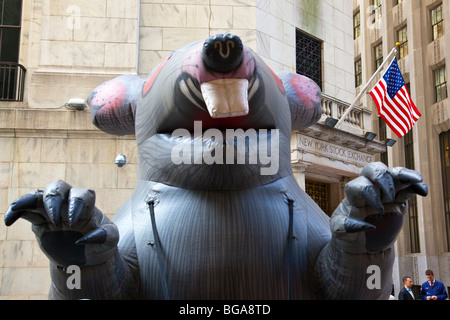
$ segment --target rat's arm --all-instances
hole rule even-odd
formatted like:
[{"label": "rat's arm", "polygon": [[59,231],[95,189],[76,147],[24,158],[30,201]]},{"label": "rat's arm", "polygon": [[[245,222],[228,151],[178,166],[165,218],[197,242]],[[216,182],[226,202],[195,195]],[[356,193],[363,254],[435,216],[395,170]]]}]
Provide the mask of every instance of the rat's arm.
[{"label": "rat's arm", "polygon": [[131,135],[135,133],[135,114],[138,100],[140,96],[145,79],[134,75],[123,75],[100,85],[92,91],[88,98],[88,104],[90,105],[92,120],[94,125],[103,131],[115,135]]},{"label": "rat's arm", "polygon": [[387,299],[391,291],[392,281],[392,271],[394,260],[394,252],[393,245],[403,225],[404,218],[408,210],[407,200],[416,195],[427,196],[428,189],[420,174],[414,171],[403,168],[396,168],[389,170],[383,163],[373,163],[368,165],[363,169],[360,177],[352,181],[345,187],[346,197],[336,210],[331,219],[332,238],[322,251],[316,263],[316,273],[319,295],[324,298],[333,299]]},{"label": "rat's arm", "polygon": [[49,257],[52,282],[49,297],[53,299],[122,299],[131,298],[134,291],[134,280],[129,267],[120,255],[117,246],[119,235],[117,227],[102,213],[95,206],[95,192],[87,189],[76,189],[62,181],[56,181],[47,185],[45,189],[31,192],[19,198],[10,205],[5,215],[5,223],[8,227],[20,218],[24,219],[32,223],[32,228],[41,249]]}]

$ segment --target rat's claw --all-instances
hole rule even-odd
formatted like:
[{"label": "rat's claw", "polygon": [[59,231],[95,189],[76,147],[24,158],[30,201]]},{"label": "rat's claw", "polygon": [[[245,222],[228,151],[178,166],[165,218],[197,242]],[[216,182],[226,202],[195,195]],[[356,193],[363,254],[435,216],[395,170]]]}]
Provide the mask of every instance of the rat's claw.
[{"label": "rat's claw", "polygon": [[353,233],[369,231],[375,230],[376,228],[374,225],[352,217],[348,217],[345,219],[344,226],[347,233]]},{"label": "rat's claw", "polygon": [[399,192],[397,195],[397,201],[401,202],[405,202],[407,201],[416,195],[423,196],[421,197],[426,197],[428,194],[428,187],[426,183],[422,182],[420,183],[413,184]]},{"label": "rat's claw", "polygon": [[70,190],[69,200],[68,217],[69,225],[72,229],[80,220],[87,220],[91,218],[92,214],[95,204],[95,193],[93,190],[85,189],[80,189],[74,188]]},{"label": "rat's claw", "polygon": [[58,180],[47,185],[44,190],[43,204],[52,222],[57,227],[61,221],[61,210],[63,205],[67,198],[67,196],[71,188],[71,186],[64,181]]},{"label": "rat's claw", "polygon": [[429,190],[427,184],[423,182],[419,182],[421,183],[417,183],[410,186],[410,189],[415,193],[423,197],[427,197],[429,192]]},{"label": "rat's claw", "polygon": [[376,163],[371,163],[365,166],[362,171],[361,175],[366,177],[374,183],[378,187],[379,187],[387,201],[391,203],[395,201],[395,193],[396,193],[394,180],[392,175],[389,169],[385,164],[380,162]]},{"label": "rat's claw", "polygon": [[94,230],[88,234],[84,236],[75,242],[75,244],[79,245],[94,244],[104,244],[107,238],[107,231],[104,229],[100,228]]},{"label": "rat's claw", "polygon": [[391,171],[394,179],[397,193],[397,202],[405,202],[414,196],[417,195],[424,197],[428,196],[428,186],[423,182],[423,178],[421,174],[413,170],[408,169],[404,168],[395,168]]},{"label": "rat's claw", "polygon": [[349,234],[361,232],[371,231],[377,228],[373,225],[363,221],[359,219],[341,214],[336,214],[332,216],[331,223],[331,227],[333,231],[338,234]]},{"label": "rat's claw", "polygon": [[114,247],[118,243],[119,239],[119,232],[117,228],[118,227],[111,223],[106,223],[99,228],[95,229],[78,240],[76,242],[77,245],[85,245],[89,244],[106,245],[110,247]]},{"label": "rat's claw", "polygon": [[383,205],[379,195],[371,181],[367,178],[362,176],[350,182],[345,186],[345,190],[347,198],[351,205],[360,208],[367,204],[374,208],[381,214],[383,214]]},{"label": "rat's claw", "polygon": [[[10,226],[15,223],[15,222],[29,211],[36,210],[39,204],[39,201],[42,196],[42,190],[38,190],[34,192],[31,192],[20,197],[13,202],[8,208],[5,214],[4,221],[6,226]],[[45,221],[44,217],[40,216],[37,220],[41,222]]]},{"label": "rat's claw", "polygon": [[423,181],[422,175],[419,172],[405,168],[398,167],[391,170],[392,175],[397,185],[397,183],[406,184],[410,185],[408,184],[418,183]]}]

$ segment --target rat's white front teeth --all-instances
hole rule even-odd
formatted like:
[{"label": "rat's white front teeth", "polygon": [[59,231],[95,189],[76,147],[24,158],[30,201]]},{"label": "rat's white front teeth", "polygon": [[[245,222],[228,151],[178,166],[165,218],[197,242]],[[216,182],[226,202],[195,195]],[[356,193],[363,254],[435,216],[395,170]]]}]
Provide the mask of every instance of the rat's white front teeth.
[{"label": "rat's white front teeth", "polygon": [[244,79],[221,79],[201,84],[201,91],[209,113],[212,118],[224,118],[245,116],[249,114],[248,90],[249,84],[248,80]]}]

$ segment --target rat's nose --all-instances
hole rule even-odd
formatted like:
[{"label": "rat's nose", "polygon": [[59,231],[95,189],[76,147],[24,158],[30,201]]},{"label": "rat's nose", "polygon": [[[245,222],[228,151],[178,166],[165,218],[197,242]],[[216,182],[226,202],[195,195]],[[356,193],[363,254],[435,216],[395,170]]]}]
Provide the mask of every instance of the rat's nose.
[{"label": "rat's nose", "polygon": [[205,41],[202,56],[204,64],[214,71],[222,73],[227,73],[232,71],[239,67],[243,60],[244,55],[243,52],[243,45],[241,39],[237,36],[229,34],[219,34],[211,37]]}]

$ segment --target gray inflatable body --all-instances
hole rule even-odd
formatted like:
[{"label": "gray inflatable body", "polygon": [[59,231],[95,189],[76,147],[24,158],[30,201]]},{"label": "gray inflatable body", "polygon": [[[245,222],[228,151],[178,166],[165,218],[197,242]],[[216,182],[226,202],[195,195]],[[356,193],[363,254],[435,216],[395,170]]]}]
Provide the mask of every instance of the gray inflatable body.
[{"label": "gray inflatable body", "polygon": [[[416,194],[426,196],[428,191],[419,173],[402,168],[390,169],[379,163],[368,165],[357,179],[347,185],[345,199],[330,219],[298,185],[293,176],[290,161],[291,130],[304,128],[316,122],[321,116],[320,89],[310,79],[291,73],[274,74],[255,53],[243,45],[237,36],[219,35],[181,49],[170,56],[146,79],[133,76],[123,76],[103,84],[93,91],[89,98],[94,124],[106,132],[119,135],[135,134],[139,150],[138,180],[135,192],[110,222],[95,206],[95,191],[74,188],[65,182],[57,181],[21,197],[11,204],[5,216],[6,225],[10,225],[20,218],[30,221],[42,249],[51,261],[52,285],[49,298],[58,299],[343,299],[388,299],[392,286],[393,244],[403,223],[408,198]],[[67,267],[78,265],[81,271],[81,289],[67,288]],[[379,286],[374,289],[367,285],[371,265],[379,267]]]}]

